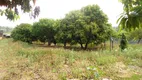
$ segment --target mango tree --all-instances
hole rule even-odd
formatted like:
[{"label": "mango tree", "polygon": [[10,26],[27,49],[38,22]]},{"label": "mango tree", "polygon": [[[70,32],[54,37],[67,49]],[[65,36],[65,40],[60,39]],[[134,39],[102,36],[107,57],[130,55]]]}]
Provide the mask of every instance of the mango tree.
[{"label": "mango tree", "polygon": [[55,39],[54,38],[56,30],[55,32],[54,27],[54,20],[50,19],[40,19],[39,22],[35,22],[33,25],[32,32],[33,36],[34,36],[38,39],[36,40],[41,40],[39,41],[46,43],[47,41],[49,46],[50,46],[52,41],[53,43]]},{"label": "mango tree", "polygon": [[19,40],[25,42],[32,43],[32,32],[31,34],[32,25],[30,24],[23,23],[21,24],[16,26],[12,32],[11,34],[12,38],[16,41]]},{"label": "mango tree", "polygon": [[108,31],[106,31],[110,29],[105,29],[110,27],[112,26],[107,26],[108,22],[108,19],[106,14],[104,14],[104,13],[100,8],[98,5],[89,5],[87,6],[82,8],[81,11],[83,14],[84,26],[83,24],[84,28],[84,36],[86,37],[85,44],[85,48],[83,49],[87,49],[88,44],[90,43],[99,44],[103,42],[108,39],[110,34],[107,34]]},{"label": "mango tree", "polygon": [[80,10],[76,10],[69,12],[63,20],[64,23],[62,23],[61,29],[65,29],[60,31],[64,32],[66,32],[61,35],[63,35],[62,37],[64,40],[61,41],[64,41],[65,40],[66,43],[66,41],[70,42],[74,42],[75,40],[75,43],[79,43],[80,44],[82,49],[87,49],[88,44],[90,43],[99,44],[107,40],[108,39],[110,34],[106,34],[111,31],[111,25],[108,25],[108,20],[107,16],[103,13],[98,5],[91,5],[84,7]]},{"label": "mango tree", "polygon": [[123,7],[124,11],[119,18],[117,22],[118,24],[119,22],[119,26],[122,31],[122,29],[129,30],[134,30],[132,29],[140,28],[142,26],[141,21],[142,23],[142,15],[141,17],[142,13],[142,1],[140,0],[119,0],[124,6]]},{"label": "mango tree", "polygon": [[[17,9],[21,8],[21,12],[22,10],[25,14],[25,12],[30,12],[33,8],[33,7],[30,2],[34,2],[32,3],[35,4],[36,0],[0,0],[0,6],[3,6],[7,8],[5,10],[1,10],[0,8],[0,15],[4,15],[8,18],[7,19],[11,20],[15,20],[19,18],[19,10]],[[30,15],[35,18],[39,15],[40,9],[39,5],[38,7],[37,5],[34,9],[33,13]]]}]

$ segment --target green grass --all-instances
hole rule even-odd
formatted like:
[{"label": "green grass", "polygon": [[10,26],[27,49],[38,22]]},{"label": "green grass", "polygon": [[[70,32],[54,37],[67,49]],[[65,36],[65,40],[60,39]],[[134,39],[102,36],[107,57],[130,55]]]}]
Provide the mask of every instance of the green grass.
[{"label": "green grass", "polygon": [[[12,39],[5,39],[0,41],[0,73],[0,80],[30,80],[34,79],[41,80],[58,80],[77,79],[84,80],[89,79],[93,79],[93,78],[97,79],[106,78],[110,78],[114,80],[140,80],[142,77],[142,66],[142,46],[140,45],[130,45],[129,49],[126,51],[121,52],[118,47],[115,47],[113,51],[110,52],[108,48],[108,50],[100,51],[78,51],[63,49],[64,48],[39,47],[35,45],[30,45],[26,43],[20,42],[13,42]],[[86,68],[90,67],[90,66],[97,69],[99,77],[100,78],[96,78],[93,70],[89,70]],[[122,75],[124,70],[125,74],[121,76],[121,73]],[[114,45],[117,46],[119,45]]]},{"label": "green grass", "polygon": [[138,80],[142,79],[142,76],[136,75],[132,75],[131,77],[127,78],[119,78],[122,80]]}]

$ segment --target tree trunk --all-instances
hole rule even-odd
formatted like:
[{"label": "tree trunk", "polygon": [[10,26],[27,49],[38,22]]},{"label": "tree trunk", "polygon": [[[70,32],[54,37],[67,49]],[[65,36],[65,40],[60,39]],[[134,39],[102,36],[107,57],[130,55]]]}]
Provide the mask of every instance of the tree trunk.
[{"label": "tree trunk", "polygon": [[88,44],[90,40],[90,38],[89,38],[86,43],[85,46],[84,50],[86,50],[88,46]]},{"label": "tree trunk", "polygon": [[112,51],[114,47],[113,41],[112,42]]},{"label": "tree trunk", "polygon": [[80,38],[79,40],[80,42],[79,43],[81,47],[82,50],[84,48],[82,42]]},{"label": "tree trunk", "polygon": [[48,46],[51,46],[51,41],[48,41]]},{"label": "tree trunk", "polygon": [[44,43],[45,46],[46,41],[42,42]]},{"label": "tree trunk", "polygon": [[88,41],[85,45],[84,51],[85,50],[86,50],[88,46]]},{"label": "tree trunk", "polygon": [[81,49],[83,49],[84,48],[82,43],[80,43]]},{"label": "tree trunk", "polygon": [[136,43],[139,44],[142,38],[139,38],[138,42]]},{"label": "tree trunk", "polygon": [[56,41],[54,40],[53,44],[54,42],[54,46],[56,46]]},{"label": "tree trunk", "polygon": [[110,40],[110,52],[112,50],[112,46],[111,37]]},{"label": "tree trunk", "polygon": [[64,48],[66,48],[66,42],[64,42]]},{"label": "tree trunk", "polygon": [[106,42],[104,40],[104,49],[106,49]]},{"label": "tree trunk", "polygon": [[105,44],[101,43],[101,48],[103,52],[104,49],[104,45]]}]

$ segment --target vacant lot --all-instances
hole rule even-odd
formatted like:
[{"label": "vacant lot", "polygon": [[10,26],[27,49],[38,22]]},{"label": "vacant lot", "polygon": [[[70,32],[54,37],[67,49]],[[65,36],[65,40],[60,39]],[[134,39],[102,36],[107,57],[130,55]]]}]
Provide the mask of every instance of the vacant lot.
[{"label": "vacant lot", "polygon": [[68,80],[72,79],[81,80],[93,79],[100,80],[104,78],[115,80],[141,80],[142,78],[142,45],[130,45],[129,50],[122,52],[117,48],[110,52],[109,50],[103,51],[82,51],[66,50],[62,48],[58,48],[40,47],[32,45],[29,45],[25,43],[19,42],[13,42],[12,39],[3,39],[5,40],[0,40],[0,80]]}]

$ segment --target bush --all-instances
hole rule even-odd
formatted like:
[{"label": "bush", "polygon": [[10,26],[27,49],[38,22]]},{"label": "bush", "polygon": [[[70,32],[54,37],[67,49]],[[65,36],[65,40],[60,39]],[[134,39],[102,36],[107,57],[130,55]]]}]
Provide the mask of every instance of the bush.
[{"label": "bush", "polygon": [[121,51],[122,51],[128,47],[128,42],[125,35],[123,33],[122,35],[122,39],[121,37],[120,45]]},{"label": "bush", "polygon": [[23,23],[19,25],[15,28],[13,29],[15,30],[13,30],[11,35],[14,40],[17,41],[17,40],[25,42],[32,43],[32,36],[31,31],[32,25],[30,24]]}]

